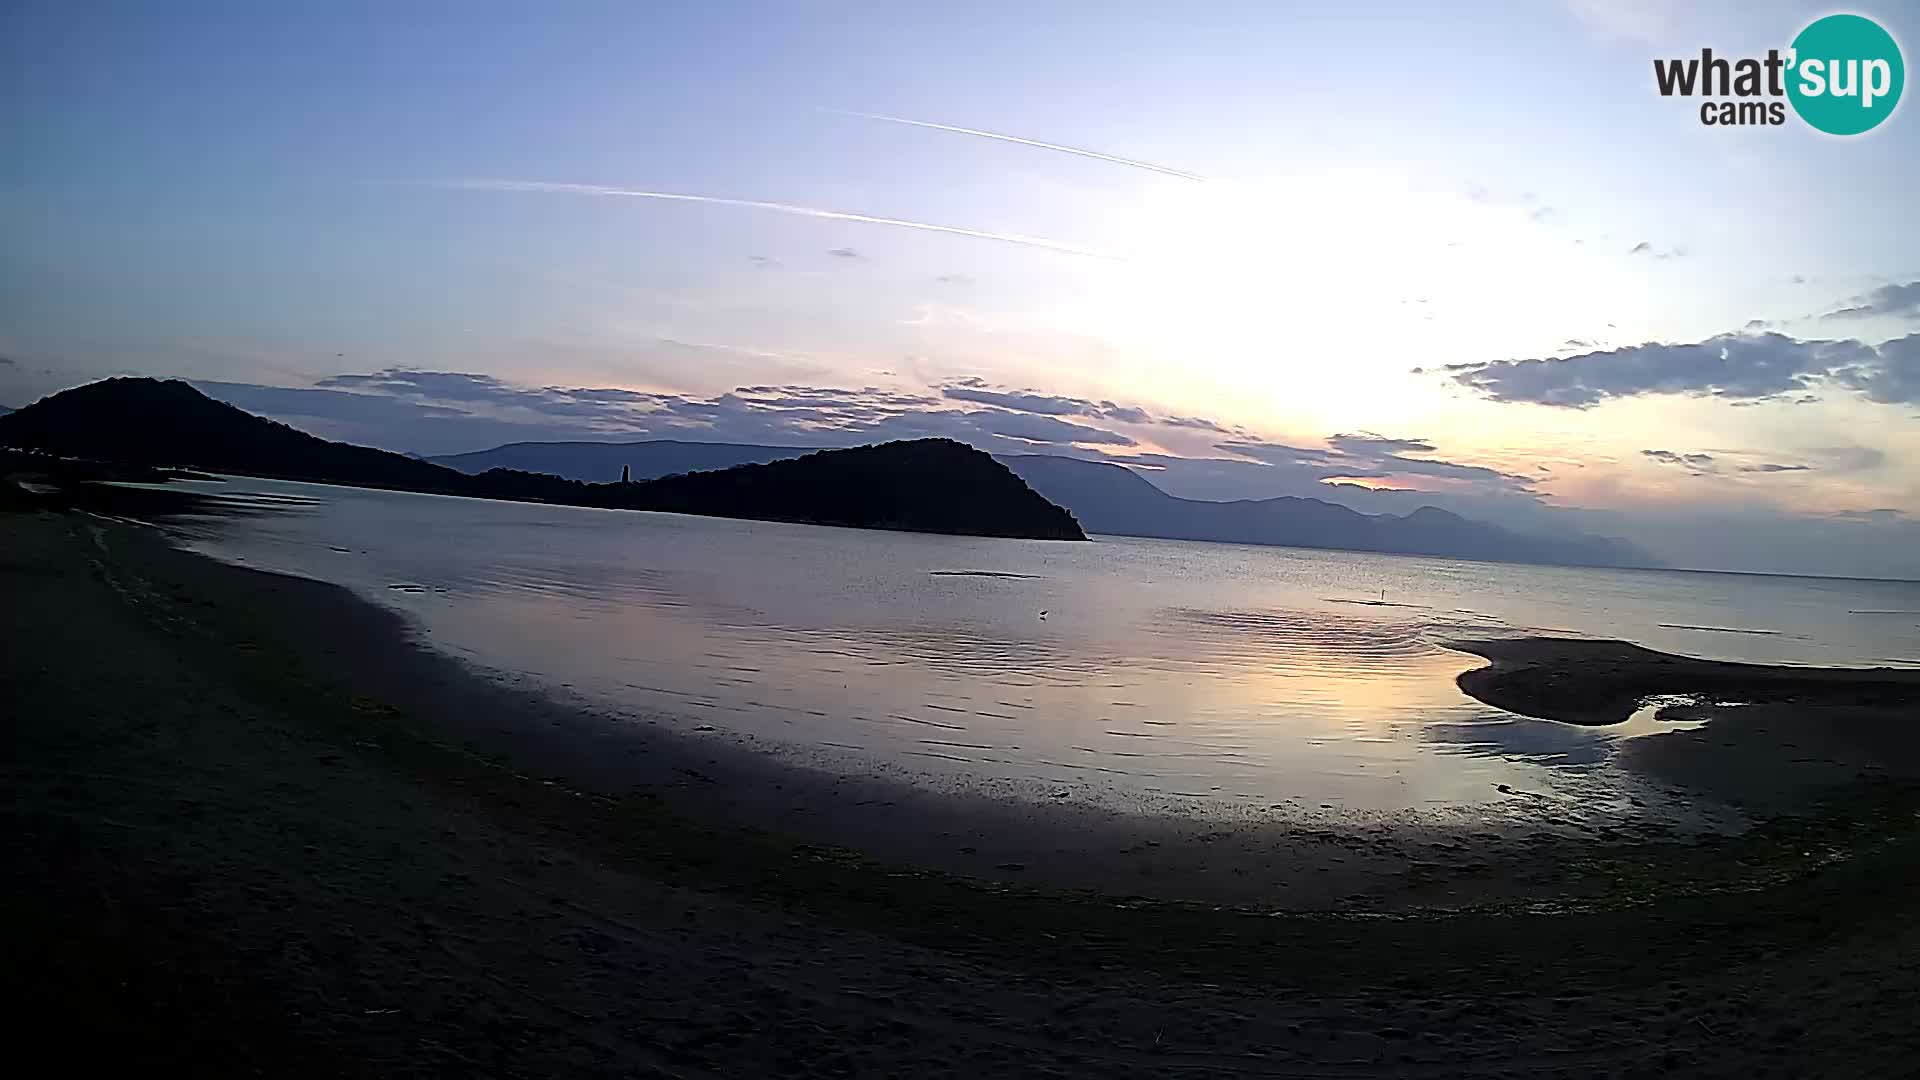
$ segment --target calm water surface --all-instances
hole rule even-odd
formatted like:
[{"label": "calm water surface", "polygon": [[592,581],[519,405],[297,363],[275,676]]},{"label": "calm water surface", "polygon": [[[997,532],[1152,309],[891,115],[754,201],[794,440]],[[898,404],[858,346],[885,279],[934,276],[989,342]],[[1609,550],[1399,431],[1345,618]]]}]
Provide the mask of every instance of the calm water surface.
[{"label": "calm water surface", "polygon": [[491,670],[580,694],[615,714],[743,741],[823,767],[890,773],[916,783],[1150,810],[1246,817],[1463,815],[1495,822],[1551,805],[1595,817],[1672,814],[1677,803],[1610,765],[1618,741],[1662,728],[1652,720],[1599,731],[1510,716],[1462,696],[1452,678],[1481,662],[1442,646],[1457,637],[1546,632],[1622,638],[1686,655],[1780,663],[1920,665],[1920,585],[1736,575],[1524,567],[1423,558],[1121,538],[1083,544],[942,537],[506,503],[237,479],[188,487],[272,504],[272,513],[191,522],[182,528],[188,546],[235,562],[335,582],[410,616],[425,642]]}]

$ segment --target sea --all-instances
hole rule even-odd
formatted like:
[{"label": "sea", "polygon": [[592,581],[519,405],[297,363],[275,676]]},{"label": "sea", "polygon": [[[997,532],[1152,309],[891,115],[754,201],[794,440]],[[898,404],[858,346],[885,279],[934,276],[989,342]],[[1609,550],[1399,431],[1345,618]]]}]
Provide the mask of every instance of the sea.
[{"label": "sea", "polygon": [[490,501],[236,478],[180,483],[240,511],[174,521],[166,527],[181,545],[232,563],[335,583],[403,615],[422,644],[466,660],[479,674],[580,702],[613,723],[656,725],[781,756],[801,766],[1015,799],[1070,800],[1135,812],[1250,819],[1486,822],[1497,827],[1538,812],[1538,800],[1594,818],[1671,817],[1686,798],[1627,774],[1616,759],[1623,744],[1675,729],[1650,706],[1622,725],[1592,729],[1512,715],[1463,695],[1454,678],[1484,662],[1448,646],[1462,639],[1537,634],[1613,638],[1688,656],[1779,664],[1920,667],[1920,583],[1677,571],[1544,567],[1320,550],[1097,536],[1085,543],[956,537]]}]

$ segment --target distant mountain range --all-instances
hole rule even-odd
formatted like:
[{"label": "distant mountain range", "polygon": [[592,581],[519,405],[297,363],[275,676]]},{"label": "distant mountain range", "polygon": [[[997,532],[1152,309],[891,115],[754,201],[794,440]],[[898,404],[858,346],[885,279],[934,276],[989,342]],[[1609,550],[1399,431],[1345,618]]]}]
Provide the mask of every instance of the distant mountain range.
[{"label": "distant mountain range", "polygon": [[463,472],[476,474],[496,467],[543,473],[586,482],[606,482],[620,479],[623,467],[631,467],[633,480],[644,480],[681,473],[722,469],[748,464],[758,464],[802,456],[819,448],[656,440],[636,443],[560,442],[524,442],[508,444],[488,450],[426,459]]},{"label": "distant mountain range", "polygon": [[[1012,455],[999,459],[1038,493],[1069,511],[1090,533],[1348,550],[1557,565],[1654,566],[1659,562],[1626,541],[1580,534],[1536,536],[1469,519],[1436,507],[1424,506],[1405,514],[1366,514],[1323,500],[1298,497],[1219,502],[1184,499],[1167,494],[1137,472],[1119,465],[1048,455]],[[621,443],[577,442],[517,442],[486,451],[433,458],[437,463],[472,472],[505,466],[590,482],[617,478],[626,467],[635,479],[649,479],[694,469],[793,458],[810,452],[805,448],[651,440]]]},{"label": "distant mountain range", "polygon": [[476,497],[858,527],[1041,539],[1086,539],[1070,514],[1038,495],[1007,467],[983,452],[952,440],[926,439],[808,453],[799,458],[629,482],[594,483],[524,470],[495,467],[472,473],[387,451],[324,440],[207,397],[185,382],[119,377],[65,391],[0,417],[0,447],[154,467],[182,467],[235,474]]},{"label": "distant mountain range", "polygon": [[1169,496],[1139,474],[1120,465],[1033,454],[1001,459],[1038,492],[1068,508],[1089,532],[1240,543],[1327,548],[1498,561],[1565,565],[1654,566],[1653,558],[1623,541],[1588,536],[1544,537],[1523,534],[1426,505],[1403,515],[1369,515],[1323,500],[1293,497],[1215,503]]}]

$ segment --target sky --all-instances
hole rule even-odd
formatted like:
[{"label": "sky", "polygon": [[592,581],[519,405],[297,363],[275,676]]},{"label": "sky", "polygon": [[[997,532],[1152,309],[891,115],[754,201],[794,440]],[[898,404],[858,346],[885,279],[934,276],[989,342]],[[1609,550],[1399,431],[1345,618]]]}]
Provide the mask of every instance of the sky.
[{"label": "sky", "polygon": [[[1677,566],[1920,579],[1920,119],[1909,102],[1872,133],[1843,140],[1804,126],[1703,127],[1694,102],[1657,95],[1651,60],[1699,54],[1763,56],[1831,7],[1774,1],[1541,0],[1498,4],[1126,4],[712,4],[10,4],[0,16],[0,406],[113,374],[166,375],[325,436],[433,455],[528,439],[665,437],[817,446],[946,434],[998,453],[1055,453],[1123,462],[1176,495],[1213,499],[1316,495],[1377,513],[1434,504],[1517,528],[1621,535]],[[1857,5],[1905,43],[1920,41],[1920,5]]]}]

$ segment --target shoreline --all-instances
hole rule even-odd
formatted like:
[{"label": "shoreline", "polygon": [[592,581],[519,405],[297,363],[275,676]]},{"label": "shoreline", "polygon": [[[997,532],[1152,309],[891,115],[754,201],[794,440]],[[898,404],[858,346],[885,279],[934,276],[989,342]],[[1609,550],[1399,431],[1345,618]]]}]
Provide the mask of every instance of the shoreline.
[{"label": "shoreline", "polygon": [[[1525,824],[1479,822],[1466,829],[1437,820],[1231,821],[927,788],[893,777],[820,768],[748,744],[674,728],[670,722],[618,719],[557,687],[486,669],[421,642],[405,616],[330,583],[236,565],[177,547],[156,528],[112,523],[93,533],[109,560],[145,588],[200,597],[201,629],[248,650],[271,652],[308,687],[400,719],[419,735],[591,797],[646,800],[705,829],[772,835],[779,844],[821,849],[988,885],[1277,911],[1395,911],[1510,904],[1589,895],[1594,883],[1570,880],[1558,868],[1604,850],[1608,860],[1647,867],[1663,863],[1680,880],[1718,881],[1719,869],[1697,876],[1690,853],[1742,839],[1719,826],[1678,828],[1666,820],[1589,821],[1550,809]],[[1747,832],[1775,817],[1810,813],[1868,780],[1886,779],[1882,758],[1920,761],[1904,740],[1863,764],[1844,754],[1818,758],[1780,752],[1780,744],[1806,737],[1796,717],[1786,717],[1779,731],[1738,740],[1738,769],[1723,768],[1732,747],[1726,722],[1630,740],[1618,753],[1631,782],[1670,786],[1667,798],[1707,797],[1715,819],[1754,810]],[[1523,655],[1553,657],[1584,642],[1533,638],[1513,646]],[[1861,722],[1878,730],[1888,718],[1869,709]],[[1920,781],[1920,770],[1898,770],[1895,778]],[[1510,800],[1537,800],[1540,796],[1513,789]]]},{"label": "shoreline", "polygon": [[1806,667],[1707,660],[1660,652],[1623,641],[1538,637],[1452,641],[1448,647],[1487,659],[1488,665],[1462,673],[1456,681],[1464,692],[1490,706],[1525,716],[1584,726],[1605,726],[1623,722],[1650,697],[1690,696],[1714,699],[1692,704],[1692,711],[1709,717],[1730,708],[1768,704],[1920,710],[1920,669]]},{"label": "shoreline", "polygon": [[1457,677],[1462,691],[1494,707],[1550,721],[1597,726],[1619,723],[1641,708],[1657,708],[1656,717],[1694,722],[1690,727],[1625,741],[1618,758],[1624,766],[1657,780],[1716,799],[1761,817],[1806,813],[1807,809],[1861,784],[1920,785],[1920,670],[1897,668],[1822,668],[1755,665],[1675,656],[1619,641],[1526,638],[1455,642],[1451,647],[1491,661]]},{"label": "shoreline", "polygon": [[[37,993],[25,1025],[73,1051],[275,1074],[732,1075],[1616,1075],[1641,1071],[1737,1075],[1893,1075],[1913,1060],[1907,1001],[1920,992],[1920,840],[1912,785],[1862,784],[1839,810],[1690,844],[1518,837],[1508,850],[1436,851],[1423,870],[1401,845],[1371,857],[1400,864],[1373,901],[1248,908],[1018,884],[928,869],[740,825],[712,789],[748,776],[722,764],[698,781],[665,742],[615,756],[608,741],[573,743],[590,719],[496,686],[406,642],[397,617],[332,586],[246,570],[175,550],[149,532],[71,517],[0,515],[0,585],[20,601],[0,612],[0,689],[19,707],[9,728],[0,939]],[[1314,877],[1354,856],[1346,838],[1305,837],[1265,856],[1277,876]],[[578,779],[558,772],[570,744]]]}]

